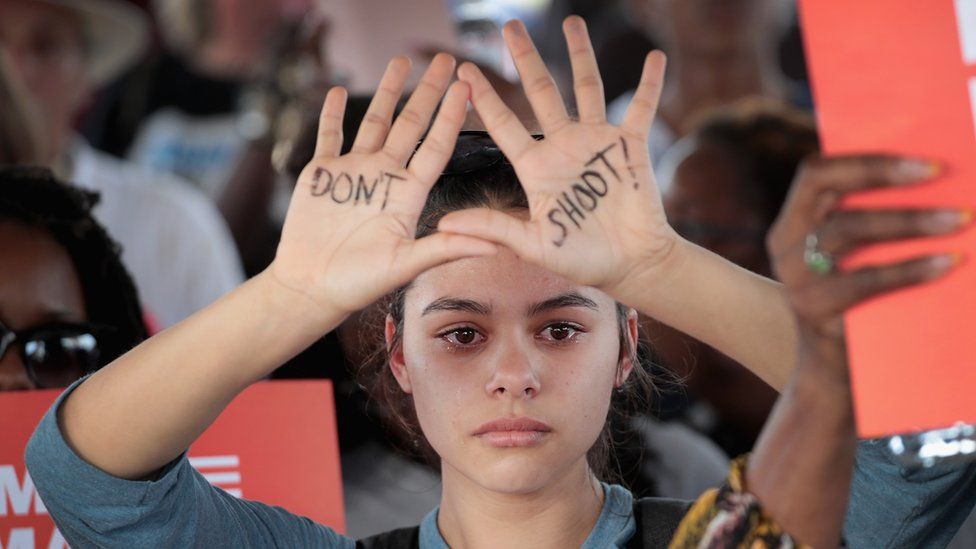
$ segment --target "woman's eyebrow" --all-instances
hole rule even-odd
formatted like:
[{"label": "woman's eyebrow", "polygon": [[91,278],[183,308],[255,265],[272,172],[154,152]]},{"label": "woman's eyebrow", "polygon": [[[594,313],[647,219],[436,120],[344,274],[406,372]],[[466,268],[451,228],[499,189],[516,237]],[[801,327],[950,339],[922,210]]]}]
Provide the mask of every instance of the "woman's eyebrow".
[{"label": "woman's eyebrow", "polygon": [[427,305],[422,312],[421,317],[436,311],[463,311],[485,316],[490,315],[491,311],[490,307],[478,302],[472,300],[466,299],[444,297],[436,300]]},{"label": "woman's eyebrow", "polygon": [[528,316],[534,316],[551,310],[569,307],[582,307],[594,310],[600,310],[597,303],[577,292],[573,291],[553,297],[530,306],[528,310]]}]

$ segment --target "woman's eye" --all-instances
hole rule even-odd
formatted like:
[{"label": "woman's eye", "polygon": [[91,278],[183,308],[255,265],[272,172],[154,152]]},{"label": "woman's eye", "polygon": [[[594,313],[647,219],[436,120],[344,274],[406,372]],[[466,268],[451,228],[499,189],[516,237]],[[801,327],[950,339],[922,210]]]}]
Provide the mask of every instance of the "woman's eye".
[{"label": "woman's eye", "polygon": [[441,336],[450,343],[457,345],[466,346],[475,344],[483,340],[483,336],[477,331],[471,328],[456,328],[445,333]]},{"label": "woman's eye", "polygon": [[543,339],[555,341],[564,341],[572,338],[581,331],[581,330],[574,326],[567,324],[554,324],[546,327],[542,332]]}]

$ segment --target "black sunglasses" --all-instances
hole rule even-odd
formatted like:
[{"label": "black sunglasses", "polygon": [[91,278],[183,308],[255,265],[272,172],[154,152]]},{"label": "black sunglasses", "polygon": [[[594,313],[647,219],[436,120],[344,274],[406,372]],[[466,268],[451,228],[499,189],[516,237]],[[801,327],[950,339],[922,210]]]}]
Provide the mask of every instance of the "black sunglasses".
[{"label": "black sunglasses", "polygon": [[110,327],[89,324],[63,323],[48,324],[21,331],[13,331],[0,322],[0,360],[14,343],[19,344],[22,362],[31,381],[39,388],[56,388],[65,387],[97,368],[99,355],[98,338],[111,331]]},{"label": "black sunglasses", "polygon": [[[482,130],[461,130],[457,139],[454,151],[441,175],[452,176],[471,174],[492,167],[501,162],[505,165],[511,164],[487,132]],[[540,134],[531,136],[536,140],[541,140],[545,137]]]}]

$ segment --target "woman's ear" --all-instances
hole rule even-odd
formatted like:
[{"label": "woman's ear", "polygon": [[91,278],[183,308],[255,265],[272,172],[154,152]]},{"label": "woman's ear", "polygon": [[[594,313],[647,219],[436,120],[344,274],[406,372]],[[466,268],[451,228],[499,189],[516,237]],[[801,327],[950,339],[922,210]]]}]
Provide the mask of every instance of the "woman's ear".
[{"label": "woman's ear", "polygon": [[625,339],[628,346],[620,351],[620,362],[617,369],[617,378],[615,381],[615,387],[618,388],[622,387],[635,367],[635,363],[639,329],[639,319],[637,311],[631,307],[627,312],[626,329]]},{"label": "woman's ear", "polygon": [[401,333],[399,340],[396,336],[396,325],[391,315],[388,314],[385,319],[385,327],[384,332],[389,366],[392,373],[402,390],[407,394],[411,394],[412,389],[403,354],[402,335]]}]

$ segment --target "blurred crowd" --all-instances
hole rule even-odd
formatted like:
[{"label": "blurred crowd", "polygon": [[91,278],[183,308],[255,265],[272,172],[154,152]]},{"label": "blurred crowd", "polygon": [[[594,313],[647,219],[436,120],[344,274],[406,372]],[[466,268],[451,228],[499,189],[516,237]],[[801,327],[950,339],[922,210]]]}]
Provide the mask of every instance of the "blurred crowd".
[{"label": "blurred crowd", "polygon": [[[667,52],[670,67],[649,146],[670,222],[682,236],[753,272],[772,277],[764,242],[801,160],[819,150],[794,5],[790,0],[416,0],[3,0],[0,4],[0,320],[0,334],[15,334],[20,341],[50,342],[47,354],[23,348],[0,355],[0,391],[61,387],[112,360],[147,336],[182,320],[266,267],[273,258],[293,181],[312,154],[318,110],[328,86],[342,84],[351,90],[346,122],[350,136],[364,114],[377,78],[390,55],[407,52],[419,65],[441,50],[479,63],[516,111],[526,106],[498,30],[513,16],[524,20],[563,90],[572,89],[560,22],[570,12],[587,19],[603,76],[610,119],[620,119],[638,80],[645,53],[654,46]],[[660,392],[650,411],[619,420],[621,474],[637,494],[692,498],[725,479],[729,458],[752,448],[777,396],[774,390],[727,356],[649,319],[644,321]],[[395,453],[350,372],[371,353],[371,311],[364,311],[274,373],[277,378],[330,377],[335,383],[349,533],[360,536],[418,522],[439,498],[438,478],[424,462]]]}]

